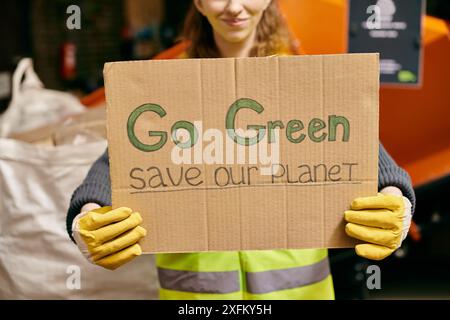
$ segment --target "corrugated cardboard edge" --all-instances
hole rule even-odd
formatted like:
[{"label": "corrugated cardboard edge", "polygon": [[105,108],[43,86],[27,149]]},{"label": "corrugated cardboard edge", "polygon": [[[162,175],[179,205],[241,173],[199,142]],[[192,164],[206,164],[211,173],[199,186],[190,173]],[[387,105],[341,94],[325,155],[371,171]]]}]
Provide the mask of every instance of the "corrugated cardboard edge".
[{"label": "corrugated cardboard edge", "polygon": [[[107,148],[111,139],[111,127],[110,123],[111,115],[111,110],[110,96],[108,90],[106,90],[109,79],[110,74],[116,62],[109,63],[105,63],[104,66],[103,72],[105,87],[106,114],[106,133],[108,144]],[[109,166],[110,174],[111,197],[111,202],[112,208],[116,208],[113,202],[113,198],[112,194],[114,189],[115,189],[115,185],[113,185],[113,179],[111,179],[111,172],[113,171],[114,165],[112,162],[112,157],[109,156],[109,148],[108,150]]]}]

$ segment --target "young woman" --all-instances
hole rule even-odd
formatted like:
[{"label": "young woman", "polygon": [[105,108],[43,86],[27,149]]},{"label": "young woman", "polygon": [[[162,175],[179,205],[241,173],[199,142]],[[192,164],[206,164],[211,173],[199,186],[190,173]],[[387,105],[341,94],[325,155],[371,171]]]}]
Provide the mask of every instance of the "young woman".
[{"label": "young woman", "polygon": [[[158,274],[161,288],[160,298],[172,299],[334,299],[334,291],[329,266],[327,249],[310,249],[306,250],[280,250],[163,254],[157,255]],[[186,20],[184,35],[191,45],[179,58],[268,56],[267,55],[292,53],[291,44],[279,13],[276,0],[195,0]],[[138,213],[129,208],[111,209],[111,193],[108,156],[106,151],[93,165],[83,183],[74,191],[67,217],[67,227],[69,234],[86,257],[92,262],[109,269],[115,269],[142,253],[138,241],[146,235],[146,230],[140,226],[142,219]],[[398,167],[380,143],[379,154],[379,192],[377,196],[354,199],[350,210],[345,212],[347,234],[362,241],[356,248],[357,255],[376,260],[385,258],[398,248],[407,233],[415,200],[409,177],[405,171]]]}]

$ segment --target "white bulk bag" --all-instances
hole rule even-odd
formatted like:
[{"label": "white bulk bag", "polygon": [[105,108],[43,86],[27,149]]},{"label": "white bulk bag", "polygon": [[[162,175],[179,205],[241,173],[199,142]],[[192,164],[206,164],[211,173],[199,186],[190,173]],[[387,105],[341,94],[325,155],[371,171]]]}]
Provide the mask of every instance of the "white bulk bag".
[{"label": "white bulk bag", "polygon": [[75,97],[67,93],[44,88],[42,83],[36,74],[33,69],[33,61],[29,58],[24,58],[19,63],[13,75],[12,88],[12,98],[7,110],[0,116],[0,137],[6,137],[13,133],[17,133],[26,131],[40,127],[47,124],[56,122],[69,115],[82,112],[86,109]]},{"label": "white bulk bag", "polygon": [[[10,139],[0,139],[0,299],[157,299],[157,278],[154,257],[150,255],[143,255],[114,271],[107,270],[87,262],[66,232],[66,214],[72,192],[82,181],[93,162],[103,153],[106,147],[106,140],[79,145],[45,146],[34,145]],[[77,289],[79,275],[80,288]]]}]

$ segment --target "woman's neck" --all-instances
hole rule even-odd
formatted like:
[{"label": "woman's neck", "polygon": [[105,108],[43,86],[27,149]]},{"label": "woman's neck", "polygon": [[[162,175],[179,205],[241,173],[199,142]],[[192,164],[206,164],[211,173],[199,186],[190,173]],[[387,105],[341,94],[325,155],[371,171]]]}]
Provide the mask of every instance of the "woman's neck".
[{"label": "woman's neck", "polygon": [[249,57],[255,41],[256,35],[256,29],[251,35],[244,40],[240,42],[233,43],[225,40],[221,36],[214,32],[214,38],[215,42],[220,54],[222,58],[237,57]]}]

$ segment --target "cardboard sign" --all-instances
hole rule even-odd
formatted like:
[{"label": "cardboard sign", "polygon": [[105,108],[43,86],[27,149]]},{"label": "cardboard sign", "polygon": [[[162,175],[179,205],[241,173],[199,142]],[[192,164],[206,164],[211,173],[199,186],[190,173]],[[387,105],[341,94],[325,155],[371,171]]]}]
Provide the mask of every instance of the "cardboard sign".
[{"label": "cardboard sign", "polygon": [[355,244],[345,233],[343,216],[354,197],[375,195],[377,191],[378,155],[378,97],[379,83],[378,54],[346,54],[340,55],[247,58],[164,60],[106,63],[104,70],[107,105],[107,132],[109,147],[113,207],[126,206],[142,214],[148,234],[141,243],[144,253],[298,248],[347,247]]},{"label": "cardboard sign", "polygon": [[417,87],[421,85],[422,69],[422,59],[423,51],[421,38],[422,28],[422,18],[425,14],[425,1],[419,0],[352,0],[349,7],[349,29],[348,52],[380,52],[380,80],[381,84],[411,87]]}]

